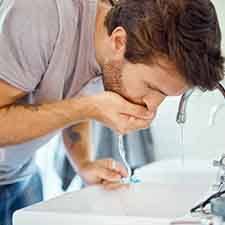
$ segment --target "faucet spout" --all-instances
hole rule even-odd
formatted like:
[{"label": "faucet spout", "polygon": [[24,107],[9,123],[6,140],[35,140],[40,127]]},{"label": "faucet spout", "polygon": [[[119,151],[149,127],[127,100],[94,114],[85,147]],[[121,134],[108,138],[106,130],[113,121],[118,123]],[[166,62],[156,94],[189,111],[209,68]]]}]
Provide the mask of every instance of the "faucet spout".
[{"label": "faucet spout", "polygon": [[218,83],[217,88],[221,93],[224,97],[225,99],[225,89],[221,83]]},{"label": "faucet spout", "polygon": [[176,120],[177,123],[180,124],[184,124],[186,121],[186,109],[188,100],[194,91],[194,89],[191,89],[189,90],[183,94],[180,101],[177,115]]},{"label": "faucet spout", "polygon": [[[180,101],[178,110],[177,114],[176,121],[178,124],[183,124],[185,123],[187,118],[186,113],[186,109],[188,101],[190,97],[194,91],[194,89],[191,89],[189,90],[183,94]],[[225,89],[221,83],[218,83],[218,84],[215,89],[218,89],[224,97],[225,99]]]}]

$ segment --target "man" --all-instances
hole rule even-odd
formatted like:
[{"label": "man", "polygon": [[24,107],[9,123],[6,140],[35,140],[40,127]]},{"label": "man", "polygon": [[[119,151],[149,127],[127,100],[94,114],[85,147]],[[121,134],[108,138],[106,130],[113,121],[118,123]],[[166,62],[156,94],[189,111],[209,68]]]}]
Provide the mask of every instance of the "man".
[{"label": "man", "polygon": [[[2,157],[0,171],[1,193],[4,204],[1,204],[1,214],[15,211],[15,206],[10,196],[9,191],[18,196],[26,192],[26,188],[35,188],[35,184],[29,183],[36,172],[32,160],[35,151],[54,135],[56,131],[63,129],[65,143],[80,174],[89,183],[102,183],[106,185],[119,180],[122,176],[126,176],[126,172],[122,166],[110,160],[93,162],[88,159],[89,153],[78,150],[77,146],[86,141],[76,143],[78,139],[84,140],[87,132],[82,132],[78,135],[79,130],[87,130],[87,125],[81,128],[73,125],[85,120],[94,119],[99,121],[121,133],[126,133],[133,130],[147,127],[153,118],[160,103],[169,95],[179,95],[193,86],[198,86],[212,90],[223,77],[223,59],[221,55],[220,38],[220,31],[214,7],[209,0],[120,0],[113,7],[106,1],[82,0],[32,0],[3,0],[1,4],[0,57],[0,104],[1,108],[0,113],[1,126],[0,131],[0,142]],[[96,95],[76,98],[83,85],[103,71],[103,79],[106,92]],[[20,184],[20,194],[15,193],[15,187]],[[32,203],[31,201],[16,208]],[[3,224],[10,224],[5,222],[3,217]]]}]

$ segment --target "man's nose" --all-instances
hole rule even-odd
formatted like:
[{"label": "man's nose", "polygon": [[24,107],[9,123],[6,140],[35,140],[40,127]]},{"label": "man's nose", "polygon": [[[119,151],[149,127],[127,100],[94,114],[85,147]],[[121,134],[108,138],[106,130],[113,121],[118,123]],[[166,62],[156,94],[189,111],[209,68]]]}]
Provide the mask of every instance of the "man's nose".
[{"label": "man's nose", "polygon": [[166,97],[166,96],[160,93],[157,93],[153,92],[143,97],[143,101],[148,109],[148,110],[153,112],[156,113],[159,106],[163,101]]}]

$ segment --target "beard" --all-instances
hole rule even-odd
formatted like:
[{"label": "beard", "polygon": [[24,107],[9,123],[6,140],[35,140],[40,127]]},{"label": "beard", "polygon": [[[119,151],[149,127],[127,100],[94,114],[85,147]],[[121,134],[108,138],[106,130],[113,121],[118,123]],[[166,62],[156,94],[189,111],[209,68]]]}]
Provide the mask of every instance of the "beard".
[{"label": "beard", "polygon": [[128,90],[125,84],[124,85],[124,81],[122,73],[125,63],[124,61],[120,61],[112,60],[102,65],[103,76],[102,74],[104,89],[106,91],[114,92],[118,94],[128,101],[134,103],[134,104],[145,105],[145,104],[141,102],[131,98],[128,94]]},{"label": "beard", "polygon": [[107,91],[116,92],[116,93],[121,95],[122,96],[124,90],[123,86],[122,77],[122,71],[124,64],[122,61],[118,61],[112,60],[113,61],[109,61],[103,65],[103,82],[105,91]]}]

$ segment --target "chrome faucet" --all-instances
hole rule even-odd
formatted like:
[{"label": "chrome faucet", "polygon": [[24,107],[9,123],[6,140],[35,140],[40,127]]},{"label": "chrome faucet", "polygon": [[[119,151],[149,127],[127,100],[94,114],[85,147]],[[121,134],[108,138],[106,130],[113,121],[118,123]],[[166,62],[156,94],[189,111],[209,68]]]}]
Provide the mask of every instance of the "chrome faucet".
[{"label": "chrome faucet", "polygon": [[[185,123],[187,118],[186,113],[186,109],[188,101],[188,100],[194,91],[194,89],[191,89],[189,90],[182,95],[179,105],[177,114],[176,121],[179,124],[183,124]],[[215,88],[219,90],[224,97],[225,99],[225,89],[222,84],[218,83],[217,87]]]},{"label": "chrome faucet", "polygon": [[186,121],[186,109],[188,101],[188,100],[194,91],[194,89],[189,89],[191,90],[186,91],[182,96],[180,101],[177,115],[176,120],[177,123],[180,124],[184,124]]},{"label": "chrome faucet", "polygon": [[219,191],[220,191],[224,188],[225,182],[225,154],[223,153],[219,160],[214,160],[213,162],[213,166],[218,168],[218,171],[216,184],[213,185],[213,189],[214,188]]}]

